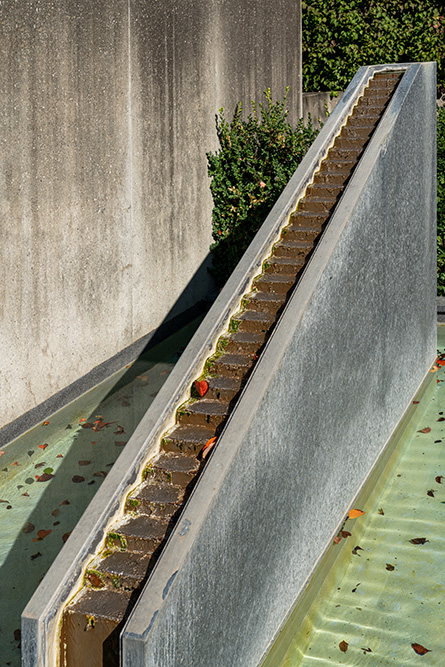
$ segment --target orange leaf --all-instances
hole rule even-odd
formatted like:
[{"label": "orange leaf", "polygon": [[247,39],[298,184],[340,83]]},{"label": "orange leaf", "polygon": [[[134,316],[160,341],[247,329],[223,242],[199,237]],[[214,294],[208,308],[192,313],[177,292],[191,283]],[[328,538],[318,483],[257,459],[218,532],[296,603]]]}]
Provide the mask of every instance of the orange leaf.
[{"label": "orange leaf", "polygon": [[436,361],[436,365],[440,367],[444,366],[445,364],[445,360],[443,359],[439,359]]},{"label": "orange leaf", "polygon": [[339,647],[342,652],[346,653],[348,649],[349,645],[345,640],[344,640],[340,642]]},{"label": "orange leaf", "polygon": [[417,432],[424,433],[426,434],[431,432],[431,428],[430,427],[426,427],[422,429]]},{"label": "orange leaf", "polygon": [[39,447],[39,448],[43,450],[45,450],[48,446],[48,444],[42,444],[37,446]]},{"label": "orange leaf", "polygon": [[435,365],[436,366],[433,366],[430,370],[430,372],[434,373],[435,372],[440,369],[439,368],[439,367]]},{"label": "orange leaf", "polygon": [[50,422],[48,421],[44,421],[42,425],[44,426],[49,425]]},{"label": "orange leaf", "polygon": [[42,539],[43,539],[49,535],[52,531],[51,529],[47,530],[40,530],[37,532],[37,536]]},{"label": "orange leaf", "polygon": [[12,465],[16,466],[20,465],[18,463],[18,461],[14,462]]},{"label": "orange leaf", "polygon": [[63,458],[63,455],[62,454],[58,454],[56,458]]},{"label": "orange leaf", "polygon": [[85,418],[81,418],[79,421],[79,423],[86,422],[86,419]]},{"label": "orange leaf", "polygon": [[424,655],[428,652],[432,652],[430,650],[421,645],[417,643],[414,643],[410,645],[412,646],[412,647],[415,652],[420,655]]},{"label": "orange leaf", "polygon": [[218,437],[214,437],[210,439],[209,439],[202,450],[202,456],[203,460],[204,460],[213,448],[215,445],[217,438]]},{"label": "orange leaf", "polygon": [[194,382],[194,384],[195,388],[198,393],[200,397],[202,397],[207,393],[209,386],[207,381],[206,380],[198,381],[198,380]]},{"label": "orange leaf", "polygon": [[333,540],[334,544],[338,544],[340,543],[342,538],[341,537],[337,535],[338,536],[335,536]]},{"label": "orange leaf", "polygon": [[359,509],[354,509],[350,510],[348,515],[350,519],[353,519],[363,515],[365,512]]}]

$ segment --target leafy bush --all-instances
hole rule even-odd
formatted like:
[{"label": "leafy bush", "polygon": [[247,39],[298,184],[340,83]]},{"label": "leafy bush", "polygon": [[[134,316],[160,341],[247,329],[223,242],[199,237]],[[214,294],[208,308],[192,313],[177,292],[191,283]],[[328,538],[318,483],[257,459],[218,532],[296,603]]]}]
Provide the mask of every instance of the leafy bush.
[{"label": "leafy bush", "polygon": [[221,149],[215,153],[207,153],[209,175],[212,179],[211,188],[214,203],[213,216],[213,273],[218,284],[222,285],[228,278],[263,222],[319,131],[314,129],[310,119],[306,128],[301,119],[294,130],[286,119],[288,113],[285,109],[286,94],[282,101],[272,102],[270,88],[264,92],[267,104],[259,103],[259,115],[252,101],[252,114],[243,121],[241,102],[237,107],[231,124],[225,119],[224,110],[220,108],[217,120],[217,133]]},{"label": "leafy bush", "polygon": [[445,296],[445,108],[438,109],[437,156],[437,242],[438,264],[437,272],[438,282],[437,288],[439,296]]},{"label": "leafy bush", "polygon": [[302,9],[303,33],[303,86],[306,91],[343,90],[353,77],[359,66],[393,62],[438,61],[438,84],[441,91],[445,83],[445,22],[443,0],[303,0]]}]

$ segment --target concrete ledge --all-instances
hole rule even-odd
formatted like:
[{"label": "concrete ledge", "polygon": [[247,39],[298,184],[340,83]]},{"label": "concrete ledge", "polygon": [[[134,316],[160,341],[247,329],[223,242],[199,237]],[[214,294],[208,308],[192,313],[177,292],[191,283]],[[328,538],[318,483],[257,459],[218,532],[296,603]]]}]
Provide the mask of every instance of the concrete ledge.
[{"label": "concrete ledge", "polygon": [[[341,201],[324,236],[249,381],[188,504],[122,634],[124,667],[179,665],[257,666],[278,629],[304,588],[390,436],[425,377],[436,355],[435,234],[435,63],[405,65],[406,72]],[[349,87],[333,114],[339,114],[353,92]],[[362,70],[355,86],[360,87],[362,80],[383,67]]]}]

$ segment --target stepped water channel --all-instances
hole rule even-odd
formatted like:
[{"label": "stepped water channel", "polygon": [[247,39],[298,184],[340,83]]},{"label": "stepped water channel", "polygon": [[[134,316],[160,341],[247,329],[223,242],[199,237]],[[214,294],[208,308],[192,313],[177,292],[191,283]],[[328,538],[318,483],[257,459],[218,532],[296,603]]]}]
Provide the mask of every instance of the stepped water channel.
[{"label": "stepped water channel", "polygon": [[402,75],[400,72],[379,72],[372,78],[320,167],[306,193],[283,230],[281,240],[275,244],[254,283],[254,290],[244,295],[240,312],[232,317],[226,334],[219,339],[216,353],[207,360],[203,373],[193,385],[190,398],[176,413],[176,425],[162,438],[161,453],[146,466],[140,484],[127,498],[124,514],[110,527],[103,549],[86,569],[84,586],[66,608],[63,618],[61,657],[62,664],[84,667],[119,664],[119,633],[145,582],[153,569],[172,530],[205,464],[203,449],[215,443],[292,292],[326,226]]},{"label": "stepped water channel", "polygon": [[94,388],[3,448],[0,454],[0,510],[1,514],[0,557],[0,667],[20,665],[20,616],[26,604],[126,444],[147,408],[154,399],[190,339],[201,322],[200,317],[152,348],[133,363],[117,372]]}]

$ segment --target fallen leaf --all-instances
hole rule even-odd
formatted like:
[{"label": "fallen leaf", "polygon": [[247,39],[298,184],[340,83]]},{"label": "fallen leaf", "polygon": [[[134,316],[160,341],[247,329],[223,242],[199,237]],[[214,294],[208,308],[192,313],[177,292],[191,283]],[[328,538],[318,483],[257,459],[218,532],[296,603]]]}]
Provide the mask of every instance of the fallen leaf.
[{"label": "fallen leaf", "polygon": [[359,549],[360,550],[364,550],[359,546],[358,545],[352,550],[352,554],[354,555],[358,555],[360,558],[360,554],[358,554]]},{"label": "fallen leaf", "polygon": [[42,556],[41,552],[37,552],[37,553],[30,556],[31,560],[34,560],[39,557]]},{"label": "fallen leaf", "polygon": [[338,544],[340,543],[342,538],[341,537],[337,535],[338,536],[335,536],[333,540],[334,544]]},{"label": "fallen leaf", "polygon": [[198,380],[194,382],[194,385],[200,397],[202,397],[207,393],[209,386],[207,381],[206,380],[198,381]]},{"label": "fallen leaf", "polygon": [[346,653],[348,649],[349,645],[345,640],[344,640],[339,643],[339,647],[342,652]]},{"label": "fallen leaf", "polygon": [[57,517],[59,513],[59,509],[57,507],[56,509],[51,512],[51,513],[53,517]]},{"label": "fallen leaf", "polygon": [[10,504],[10,501],[2,499],[0,499],[0,503],[3,503]]},{"label": "fallen leaf", "polygon": [[421,538],[413,538],[409,540],[412,544],[418,545],[422,545],[430,541],[423,537]]},{"label": "fallen leaf", "polygon": [[427,495],[433,498],[434,498],[434,491],[435,490],[431,489],[427,491]]},{"label": "fallen leaf", "polygon": [[46,473],[45,473],[40,476],[36,476],[37,481],[40,482],[44,482],[48,481],[54,477],[54,475]]},{"label": "fallen leaf", "polygon": [[352,535],[351,534],[349,531],[342,530],[341,532],[341,536],[344,538],[346,538]]},{"label": "fallen leaf", "polygon": [[93,428],[94,426],[94,424],[92,423],[86,422],[82,424],[82,428],[86,429]]},{"label": "fallen leaf", "polygon": [[25,492],[21,494],[22,496],[29,497],[29,493]]},{"label": "fallen leaf", "polygon": [[419,401],[413,401],[413,404],[419,404]]},{"label": "fallen leaf", "polygon": [[88,486],[89,485],[95,484],[95,480],[90,480],[92,481],[88,482]]},{"label": "fallen leaf", "polygon": [[16,466],[20,465],[18,463],[18,461],[14,462],[12,465]]},{"label": "fallen leaf", "polygon": [[63,455],[62,454],[58,454],[56,458],[63,458]]},{"label": "fallen leaf", "polygon": [[445,417],[441,417],[436,421],[441,422],[445,421]]},{"label": "fallen leaf", "polygon": [[442,481],[443,477],[441,474],[440,476],[436,476],[435,479],[436,483],[441,484],[442,484]]},{"label": "fallen leaf", "polygon": [[81,476],[75,475],[72,478],[72,482],[75,483],[80,483],[86,480],[85,479],[85,478]]},{"label": "fallen leaf", "polygon": [[42,425],[45,426],[49,425],[50,422],[48,421],[44,421]]},{"label": "fallen leaf", "polygon": [[97,477],[101,477],[103,478],[107,476],[107,472],[105,471],[99,471],[92,474],[94,475],[92,476]]},{"label": "fallen leaf", "polygon": [[91,441],[92,446],[93,445],[97,444],[97,441]]},{"label": "fallen leaf", "polygon": [[351,592],[354,593],[355,593],[357,589],[360,584],[359,582],[354,589],[353,588]]},{"label": "fallen leaf", "polygon": [[45,450],[48,446],[48,444],[46,443],[44,444],[42,444],[38,445],[39,448],[43,450]]},{"label": "fallen leaf", "polygon": [[65,500],[60,503],[61,506],[65,505],[69,505],[71,503],[67,500]]},{"label": "fallen leaf", "polygon": [[60,525],[60,521],[57,521],[53,523],[53,527],[54,526]]},{"label": "fallen leaf", "polygon": [[37,469],[44,466],[45,464],[45,462],[40,462],[42,463],[35,464],[35,469]]},{"label": "fallen leaf", "polygon": [[431,432],[431,428],[430,427],[426,427],[418,431],[420,433],[424,433],[426,434]]},{"label": "fallen leaf", "polygon": [[65,543],[69,537],[72,531],[65,533],[62,537],[63,542]]},{"label": "fallen leaf", "polygon": [[349,517],[349,519],[353,519],[363,515],[365,512],[359,509],[353,509],[351,510],[350,510],[348,515]]},{"label": "fallen leaf", "polygon": [[50,529],[47,530],[40,530],[37,532],[37,536],[43,540],[45,538],[53,531]]},{"label": "fallen leaf", "polygon": [[53,468],[48,467],[43,470],[44,473],[49,474],[53,473]]},{"label": "fallen leaf", "polygon": [[127,443],[127,441],[115,441],[115,446],[125,446]]},{"label": "fallen leaf", "polygon": [[72,428],[73,427],[69,424],[68,424],[65,429],[66,430],[71,430]]},{"label": "fallen leaf", "polygon": [[93,587],[98,588],[103,588],[105,585],[101,578],[95,572],[92,572],[88,573],[87,578],[89,580]]},{"label": "fallen leaf", "polygon": [[125,432],[123,427],[119,425],[118,424],[117,429],[114,433],[114,434],[119,435],[124,433]]},{"label": "fallen leaf", "polygon": [[417,643],[414,643],[410,645],[412,646],[412,647],[415,652],[420,655],[424,655],[429,652],[431,652],[430,650],[421,645]]},{"label": "fallen leaf", "polygon": [[90,460],[79,460],[78,463],[79,466],[86,466],[92,463],[91,462]]},{"label": "fallen leaf", "polygon": [[79,423],[86,422],[86,419],[85,418],[81,418],[79,421]]},{"label": "fallen leaf", "polygon": [[124,407],[127,407],[131,405],[127,400],[120,400],[120,405]]},{"label": "fallen leaf", "polygon": [[215,445],[217,438],[218,437],[213,437],[208,440],[203,448],[201,452],[202,456],[203,461],[208,455]]},{"label": "fallen leaf", "polygon": [[434,365],[430,370],[431,373],[433,373],[439,370],[439,367],[436,365]]},{"label": "fallen leaf", "polygon": [[439,359],[436,361],[436,365],[440,367],[444,366],[445,364],[445,360],[443,359]]},{"label": "fallen leaf", "polygon": [[378,514],[380,515],[384,515],[384,510],[381,508],[378,509]]},{"label": "fallen leaf", "polygon": [[26,534],[30,533],[34,531],[35,527],[31,522],[28,522],[23,528],[23,532]]},{"label": "fallen leaf", "polygon": [[388,563],[386,563],[386,570],[391,571],[393,571],[395,568],[392,564]]},{"label": "fallen leaf", "polygon": [[371,653],[372,652],[371,648],[368,647],[368,648],[361,647],[361,649],[363,652],[363,654]]}]

